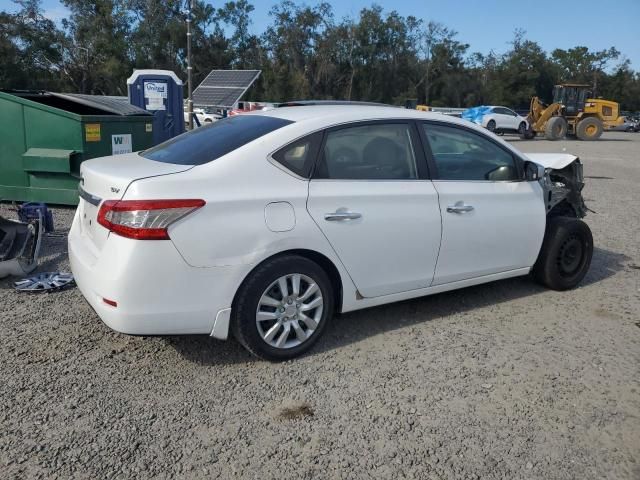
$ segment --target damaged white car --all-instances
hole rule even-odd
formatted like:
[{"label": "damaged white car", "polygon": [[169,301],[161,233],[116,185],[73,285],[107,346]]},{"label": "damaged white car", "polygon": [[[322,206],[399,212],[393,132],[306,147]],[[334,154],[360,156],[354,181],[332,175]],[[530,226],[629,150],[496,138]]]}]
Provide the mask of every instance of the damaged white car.
[{"label": "damaged white car", "polygon": [[480,127],[452,117],[380,106],[329,105],[288,107],[229,118],[185,134],[143,152],[91,160],[82,164],[81,200],[69,236],[69,256],[78,287],[105,323],[117,331],[132,334],[206,334],[225,340],[230,332],[251,352],[266,359],[287,359],[305,352],[317,341],[335,314],[528,274],[550,288],[562,290],[576,286],[589,270],[594,244],[589,227],[580,219],[587,213],[581,193],[583,187],[582,164],[574,155],[526,155]]}]

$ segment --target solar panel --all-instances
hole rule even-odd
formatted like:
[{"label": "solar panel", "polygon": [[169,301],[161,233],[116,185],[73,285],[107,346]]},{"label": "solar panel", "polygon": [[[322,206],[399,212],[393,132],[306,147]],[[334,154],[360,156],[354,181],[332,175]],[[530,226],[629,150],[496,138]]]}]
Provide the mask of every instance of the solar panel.
[{"label": "solar panel", "polygon": [[207,106],[232,108],[235,104],[245,92],[245,88],[210,87],[198,87],[193,93],[193,104],[200,106]]},{"label": "solar panel", "polygon": [[257,78],[261,72],[260,70],[212,70],[199,86],[218,87],[227,87],[248,88]]},{"label": "solar panel", "polygon": [[261,73],[261,70],[213,70],[207,76],[193,92],[193,104],[200,106],[205,106],[231,108],[236,104]]}]

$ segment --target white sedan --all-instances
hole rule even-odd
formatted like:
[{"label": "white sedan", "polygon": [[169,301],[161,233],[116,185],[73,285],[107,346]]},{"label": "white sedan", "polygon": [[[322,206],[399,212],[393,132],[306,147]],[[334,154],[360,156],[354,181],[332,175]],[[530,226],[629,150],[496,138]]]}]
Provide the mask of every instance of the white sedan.
[{"label": "white sedan", "polygon": [[78,287],[104,322],[119,332],[142,335],[175,334],[207,334],[225,340],[231,332],[250,352],[270,360],[291,358],[311,348],[336,314],[531,273],[543,284],[554,289],[571,289],[582,280],[590,264],[594,244],[588,226],[579,219],[587,212],[582,199],[582,165],[576,157],[566,154],[525,155],[480,127],[459,119],[390,107],[344,105],[286,107],[224,119],[141,152],[85,161],[81,168],[80,201],[69,236],[69,257]]},{"label": "white sedan", "polygon": [[474,115],[473,122],[484,127],[488,130],[495,133],[515,133],[524,134],[528,127],[528,122],[526,118],[518,114],[509,108],[501,106],[490,106],[486,107],[477,107],[478,115]]},{"label": "white sedan", "polygon": [[[217,121],[224,117],[212,111],[205,108],[201,108],[195,107],[193,109],[193,113],[197,118],[200,125],[201,126]],[[184,118],[185,126],[187,126],[189,122],[189,115],[186,106],[184,112]],[[198,126],[194,121],[194,127]]]}]

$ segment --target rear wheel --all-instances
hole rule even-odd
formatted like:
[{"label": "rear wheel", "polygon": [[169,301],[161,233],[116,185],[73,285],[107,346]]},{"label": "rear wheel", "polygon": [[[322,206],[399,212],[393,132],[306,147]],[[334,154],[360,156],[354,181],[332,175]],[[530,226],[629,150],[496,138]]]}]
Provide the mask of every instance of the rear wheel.
[{"label": "rear wheel", "polygon": [[565,290],[573,288],[583,279],[589,269],[593,253],[593,240],[591,232],[587,224],[578,219],[569,217],[550,217],[548,222],[542,246],[537,260],[532,270],[532,274],[538,282],[547,287],[556,290]]},{"label": "rear wheel", "polygon": [[545,138],[548,140],[556,140],[561,139],[565,137],[567,132],[567,124],[566,120],[562,117],[557,116],[549,119],[545,127]]},{"label": "rear wheel", "polygon": [[603,125],[601,121],[597,118],[593,117],[588,117],[581,120],[578,124],[576,128],[576,132],[577,136],[580,140],[596,140],[602,135],[603,131]]},{"label": "rear wheel", "polygon": [[312,347],[321,335],[334,312],[333,292],[329,277],[321,267],[309,259],[292,254],[272,259],[257,268],[242,285],[233,306],[232,330],[238,341],[254,355],[269,360],[286,360],[300,355]]},{"label": "rear wheel", "polygon": [[489,131],[494,132],[496,128],[496,123],[494,120],[490,120],[487,124],[487,127],[486,127]]}]

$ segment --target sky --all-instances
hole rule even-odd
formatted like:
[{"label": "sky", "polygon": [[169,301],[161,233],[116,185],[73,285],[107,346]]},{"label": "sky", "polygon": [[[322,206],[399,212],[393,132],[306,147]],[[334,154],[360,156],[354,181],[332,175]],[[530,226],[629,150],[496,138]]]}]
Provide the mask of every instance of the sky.
[{"label": "sky", "polygon": [[[395,10],[403,16],[413,15],[426,21],[435,20],[458,32],[458,38],[461,42],[470,44],[469,52],[479,52],[486,54],[492,51],[498,54],[507,51],[515,29],[520,28],[526,30],[526,38],[537,42],[549,52],[556,48],[566,49],[581,45],[593,50],[602,50],[613,46],[631,61],[633,69],[640,71],[640,0],[616,0],[607,2],[602,0],[563,1],[543,0],[526,1],[518,0],[378,0],[377,3],[387,11]],[[357,17],[360,10],[371,5],[374,0],[328,0],[333,7],[337,18],[348,16]],[[261,33],[270,22],[269,10],[278,0],[252,0],[255,10],[252,16],[254,33]],[[68,12],[59,0],[43,0],[45,15],[55,21],[60,21]],[[0,0],[0,10],[14,11],[16,7],[12,0]],[[226,0],[208,0],[215,7],[222,6]],[[316,4],[316,0],[308,0],[295,3]]]}]

